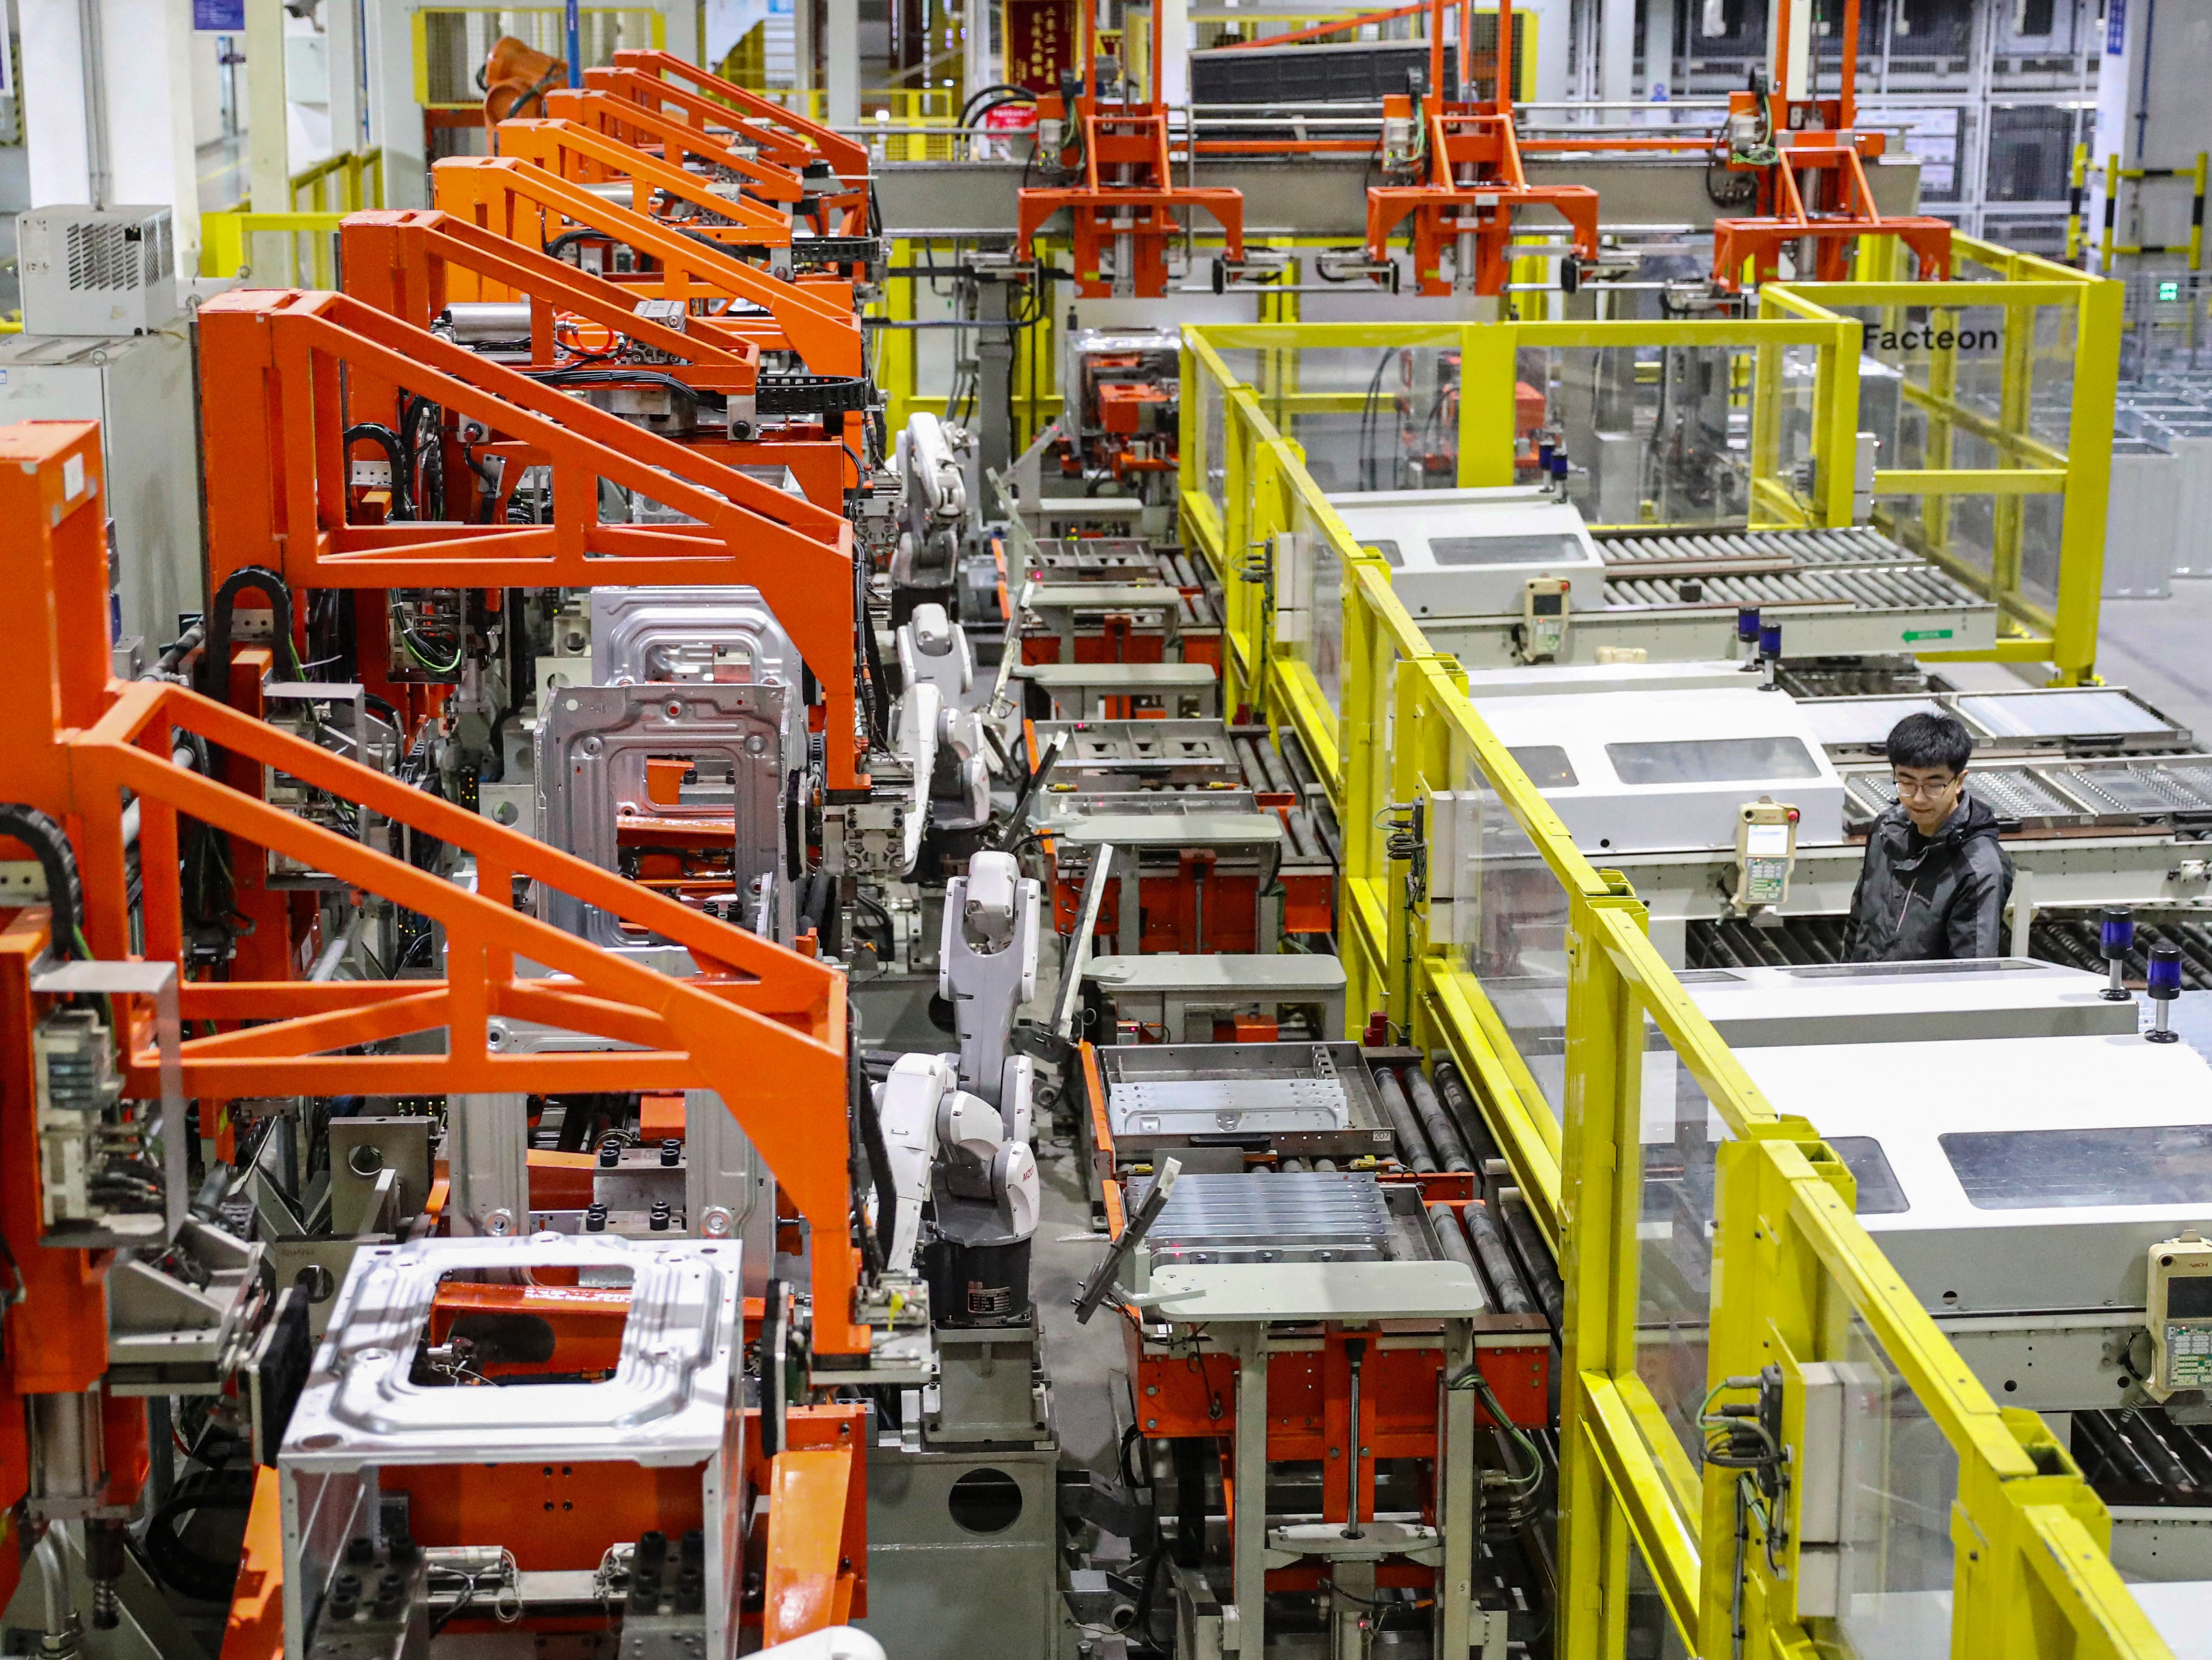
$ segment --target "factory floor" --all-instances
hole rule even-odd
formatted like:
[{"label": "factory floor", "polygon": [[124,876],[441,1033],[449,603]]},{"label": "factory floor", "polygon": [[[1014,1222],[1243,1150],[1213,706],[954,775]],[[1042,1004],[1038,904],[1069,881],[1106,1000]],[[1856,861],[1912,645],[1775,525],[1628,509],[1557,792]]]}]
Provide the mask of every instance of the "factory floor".
[{"label": "factory floor", "polygon": [[2168,599],[2107,599],[2103,602],[2098,667],[2106,682],[2133,690],[2168,716],[2189,727],[2201,742],[2212,742],[2212,654],[2205,648],[2212,635],[2212,579],[2175,579]]}]

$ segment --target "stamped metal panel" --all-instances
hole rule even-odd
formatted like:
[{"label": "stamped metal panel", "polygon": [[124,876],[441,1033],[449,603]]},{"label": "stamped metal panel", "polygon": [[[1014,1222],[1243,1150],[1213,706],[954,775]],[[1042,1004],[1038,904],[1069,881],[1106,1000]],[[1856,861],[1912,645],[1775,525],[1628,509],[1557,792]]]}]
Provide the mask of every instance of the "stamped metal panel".
[{"label": "stamped metal panel", "polygon": [[597,684],[730,682],[778,685],[787,690],[784,709],[787,767],[801,765],[804,755],[803,663],[794,645],[757,590],[749,587],[708,588],[641,587],[595,588],[591,593],[592,677]]},{"label": "stamped metal panel", "polygon": [[[654,684],[574,686],[556,693],[539,729],[536,766],[541,839],[611,872],[619,870],[621,821],[629,816],[702,818],[735,823],[734,872],[741,895],[753,879],[766,878],[780,891],[784,781],[783,725],[790,698],[783,687],[763,684]],[[614,917],[566,894],[549,892],[547,921],[599,945],[611,947],[662,943],[652,936],[629,934]],[[674,808],[655,806],[647,793],[647,761],[671,756],[697,763],[701,782]]]},{"label": "stamped metal panel", "polygon": [[1731,1047],[1950,1041],[1991,1037],[2133,1035],[2139,1016],[2133,1000],[2106,999],[2106,978],[2091,972],[2026,958],[1714,969],[1686,972],[1681,976],[1693,1000]]}]

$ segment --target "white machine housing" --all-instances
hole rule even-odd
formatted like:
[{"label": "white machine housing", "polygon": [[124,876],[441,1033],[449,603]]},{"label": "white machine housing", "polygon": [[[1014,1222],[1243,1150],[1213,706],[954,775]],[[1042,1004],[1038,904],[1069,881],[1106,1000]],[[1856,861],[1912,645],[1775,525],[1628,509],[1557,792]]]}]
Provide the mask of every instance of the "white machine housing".
[{"label": "white machine housing", "polygon": [[2027,958],[1991,959],[1692,970],[1679,976],[1695,1003],[1732,1049],[2044,1037],[2130,1036],[2139,1029],[2138,1004],[2105,998],[2106,976]]},{"label": "white machine housing", "polygon": [[[1778,1112],[1807,1115],[1859,1173],[1859,1217],[1921,1302],[1939,1317],[2079,1310],[2123,1311],[2139,1326],[2145,1306],[2147,1250],[2191,1229],[2212,1230],[2212,1068],[2188,1046],[2153,1044],[2137,1035],[1753,1049],[1741,1053],[1744,1067]],[[1876,1143],[1888,1178],[1870,1181],[1857,1140]],[[2116,1404],[2112,1384],[2082,1406]]]},{"label": "white machine housing", "polygon": [[1497,737],[1515,755],[1586,854],[1735,848],[1738,810],[1762,796],[1799,808],[1798,844],[1832,843],[1843,841],[1844,786],[1803,713],[1784,692],[1747,690],[1662,692],[1615,691],[1491,699],[1478,705]]},{"label": "white machine housing", "polygon": [[179,311],[172,215],[167,204],[124,205],[105,208],[73,204],[27,209],[16,220],[24,332],[33,335],[125,336],[151,332],[175,319]]},{"label": "white machine housing", "polygon": [[1444,618],[1520,617],[1527,584],[1534,578],[1556,579],[1567,584],[1569,612],[1604,608],[1604,561],[1577,508],[1540,489],[1517,486],[1428,491],[1353,492],[1329,497],[1357,542],[1378,548],[1393,567],[1393,587],[1413,616]]}]

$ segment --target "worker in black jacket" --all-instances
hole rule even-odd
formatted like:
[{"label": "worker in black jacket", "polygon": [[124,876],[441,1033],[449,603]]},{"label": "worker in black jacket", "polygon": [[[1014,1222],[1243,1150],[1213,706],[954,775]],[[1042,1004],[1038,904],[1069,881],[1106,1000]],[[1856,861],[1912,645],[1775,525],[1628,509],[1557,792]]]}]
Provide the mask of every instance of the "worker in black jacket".
[{"label": "worker in black jacket", "polygon": [[1898,723],[1887,741],[1899,800],[1877,818],[1869,841],[1846,929],[1844,959],[1867,963],[1995,958],[2002,955],[2004,913],[2013,882],[2013,865],[1999,842],[1996,816],[1965,788],[1973,741],[1962,724],[1949,714],[1912,714]]}]

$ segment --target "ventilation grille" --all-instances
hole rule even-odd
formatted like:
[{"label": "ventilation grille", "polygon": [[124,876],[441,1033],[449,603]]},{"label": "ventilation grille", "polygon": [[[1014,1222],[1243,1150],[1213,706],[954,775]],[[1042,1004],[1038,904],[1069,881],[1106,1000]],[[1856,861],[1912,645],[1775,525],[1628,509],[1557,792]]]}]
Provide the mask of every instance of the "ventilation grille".
[{"label": "ventilation grille", "polygon": [[137,290],[154,283],[170,270],[173,261],[170,222],[166,216],[138,223],[78,222],[67,226],[66,261],[68,287],[73,292],[97,290],[113,292]]}]

